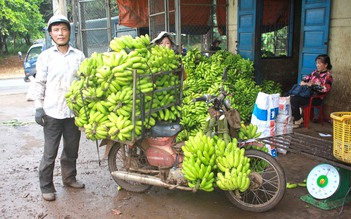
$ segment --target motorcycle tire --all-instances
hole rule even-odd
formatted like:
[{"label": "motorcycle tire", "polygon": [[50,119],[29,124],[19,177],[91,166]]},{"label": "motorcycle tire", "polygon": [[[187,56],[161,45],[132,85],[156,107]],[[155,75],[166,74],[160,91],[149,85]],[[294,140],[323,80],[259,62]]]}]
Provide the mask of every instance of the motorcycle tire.
[{"label": "motorcycle tire", "polygon": [[[115,171],[127,171],[124,165],[126,161],[127,156],[131,156],[139,158],[134,160],[133,162],[141,162],[141,163],[146,160],[146,157],[144,152],[137,147],[133,147],[132,151],[129,150],[131,150],[128,145],[119,143],[120,142],[115,142],[111,148],[108,155],[108,165],[110,173],[114,172]],[[116,183],[124,189],[131,192],[137,192],[141,193],[146,191],[150,189],[152,186],[136,182],[132,182],[119,179],[117,179],[113,177]]]},{"label": "motorcycle tire", "polygon": [[251,172],[249,176],[250,180],[250,185],[249,189],[242,193],[241,192],[239,197],[234,191],[225,191],[226,195],[233,205],[243,210],[253,212],[265,212],[270,210],[279,204],[283,197],[285,193],[286,187],[286,181],[285,174],[283,169],[276,159],[267,153],[257,150],[246,150],[245,154],[250,160],[250,164]]}]

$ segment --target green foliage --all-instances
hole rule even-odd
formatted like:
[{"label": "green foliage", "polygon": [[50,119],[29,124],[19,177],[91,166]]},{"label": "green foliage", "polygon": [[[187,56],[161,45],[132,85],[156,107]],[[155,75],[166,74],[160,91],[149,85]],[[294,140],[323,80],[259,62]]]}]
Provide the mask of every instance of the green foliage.
[{"label": "green foliage", "polygon": [[17,55],[19,51],[21,51],[24,57],[25,54],[28,50],[30,46],[26,45],[28,44],[22,43],[16,43],[16,45],[15,45],[11,42],[9,43],[8,44],[8,53],[6,54],[11,55]]},{"label": "green foliage", "polygon": [[39,38],[42,34],[42,28],[45,24],[39,9],[40,9],[40,4],[44,1],[42,0],[0,0],[0,33],[4,38],[10,37],[19,39],[24,38]]},{"label": "green foliage", "polygon": [[286,56],[288,52],[288,48],[287,45],[289,32],[288,31],[289,28],[290,27],[286,26],[282,28],[281,29],[269,32],[263,33],[262,32],[261,39],[261,43],[262,45],[261,49],[262,57],[266,58],[269,57],[273,57]]}]

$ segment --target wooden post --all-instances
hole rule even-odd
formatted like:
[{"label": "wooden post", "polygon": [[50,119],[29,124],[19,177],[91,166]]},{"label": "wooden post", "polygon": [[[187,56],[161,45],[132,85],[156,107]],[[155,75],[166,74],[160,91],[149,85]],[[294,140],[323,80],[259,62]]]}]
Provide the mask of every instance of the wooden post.
[{"label": "wooden post", "polygon": [[66,0],[52,0],[53,10],[53,14],[56,15],[63,15],[67,17],[67,9]]}]

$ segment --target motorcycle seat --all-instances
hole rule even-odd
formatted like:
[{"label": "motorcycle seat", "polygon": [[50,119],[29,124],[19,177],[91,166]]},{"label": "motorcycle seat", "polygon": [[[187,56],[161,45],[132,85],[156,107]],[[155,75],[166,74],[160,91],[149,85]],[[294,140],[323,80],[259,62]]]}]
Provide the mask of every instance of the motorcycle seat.
[{"label": "motorcycle seat", "polygon": [[179,133],[183,128],[179,123],[173,122],[175,123],[158,123],[154,126],[151,129],[151,136],[155,138],[156,137],[168,137],[173,136]]}]

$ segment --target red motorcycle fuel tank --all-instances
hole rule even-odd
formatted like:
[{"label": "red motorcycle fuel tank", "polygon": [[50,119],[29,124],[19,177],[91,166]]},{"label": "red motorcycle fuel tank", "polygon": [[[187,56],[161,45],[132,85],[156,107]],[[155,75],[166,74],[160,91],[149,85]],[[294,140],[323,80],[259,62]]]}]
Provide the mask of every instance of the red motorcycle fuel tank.
[{"label": "red motorcycle fuel tank", "polygon": [[171,136],[169,137],[155,137],[157,138],[150,137],[146,138],[146,142],[143,143],[144,149],[146,145],[146,154],[149,164],[153,166],[157,166],[163,168],[168,168],[173,166],[176,158],[177,153],[172,147],[172,145],[176,136]]},{"label": "red motorcycle fuel tank", "polygon": [[174,156],[167,151],[161,149],[157,147],[149,147],[146,151],[147,161],[148,159],[149,164],[153,166],[157,166],[163,168],[169,168],[173,166],[175,160]]}]

